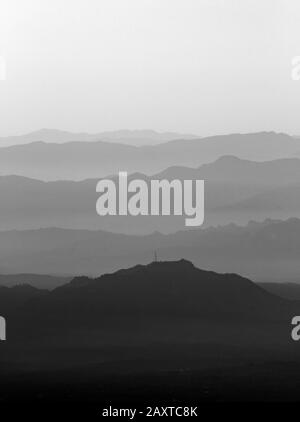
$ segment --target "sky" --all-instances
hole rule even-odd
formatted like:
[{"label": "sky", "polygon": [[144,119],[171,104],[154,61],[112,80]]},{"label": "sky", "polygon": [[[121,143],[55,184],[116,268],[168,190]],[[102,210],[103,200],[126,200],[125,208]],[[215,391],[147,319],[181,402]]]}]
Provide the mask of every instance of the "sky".
[{"label": "sky", "polygon": [[149,129],[193,133],[203,136],[236,132],[252,132],[266,130],[300,134],[300,82],[291,79],[292,58],[300,55],[300,0],[59,0],[0,0],[0,67],[6,64],[5,80],[0,80],[0,136],[17,135],[44,128],[93,133],[109,130],[128,129]]}]

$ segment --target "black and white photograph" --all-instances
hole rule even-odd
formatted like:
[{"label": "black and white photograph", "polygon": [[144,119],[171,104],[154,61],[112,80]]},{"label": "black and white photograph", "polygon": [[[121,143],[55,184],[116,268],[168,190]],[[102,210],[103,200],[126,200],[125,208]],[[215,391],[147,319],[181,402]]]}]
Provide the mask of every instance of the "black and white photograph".
[{"label": "black and white photograph", "polygon": [[40,422],[53,412],[56,417],[80,415],[87,421],[113,417],[134,420],[143,417],[204,417],[205,409],[211,416],[225,417],[225,410],[216,416],[216,409],[234,405],[243,415],[254,410],[254,404],[300,403],[300,2],[296,0],[0,0],[0,415],[19,413],[31,421],[37,412]]}]

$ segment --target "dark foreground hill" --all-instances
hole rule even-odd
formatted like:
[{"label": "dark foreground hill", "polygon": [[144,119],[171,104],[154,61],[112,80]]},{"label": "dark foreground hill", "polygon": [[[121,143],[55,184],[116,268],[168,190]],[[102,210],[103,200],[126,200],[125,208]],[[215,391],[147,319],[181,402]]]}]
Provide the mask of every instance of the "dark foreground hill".
[{"label": "dark foreground hill", "polygon": [[[33,289],[35,293],[28,294],[26,288],[21,302],[14,289],[1,288],[3,292],[9,291],[14,294],[18,306],[10,322],[10,338],[15,341],[50,337],[64,339],[68,336],[70,341],[77,340],[83,333],[88,342],[93,342],[98,335],[102,336],[113,328],[116,335],[114,341],[119,341],[119,334],[123,338],[125,331],[130,332],[130,336],[135,337],[135,341],[156,341],[164,334],[175,336],[177,342],[184,341],[185,333],[179,328],[197,326],[192,336],[196,340],[203,340],[200,328],[203,324],[223,324],[233,326],[242,324],[275,323],[288,322],[298,309],[298,302],[290,302],[268,292],[249,280],[236,274],[219,274],[214,272],[200,270],[187,260],[180,261],[154,262],[145,266],[140,265],[96,278],[77,277],[67,284],[57,288],[50,292]],[[171,334],[171,327],[176,328],[176,333]],[[94,332],[90,338],[86,334],[90,332]],[[142,326],[149,328],[144,333]],[[26,328],[30,326],[30,333]],[[160,329],[153,328],[158,325]],[[12,306],[10,298],[10,310]]]},{"label": "dark foreground hill", "polygon": [[262,161],[296,156],[300,149],[300,141],[282,133],[266,132],[248,134],[235,134],[216,136],[198,139],[175,140],[158,145],[137,147],[135,146],[101,141],[95,142],[70,142],[63,144],[52,144],[41,142],[34,142],[30,144],[10,146],[1,148],[0,162],[1,174],[6,175],[19,175],[44,180],[77,180],[104,177],[110,174],[117,174],[121,169],[130,173],[141,172],[148,174],[153,174],[161,171],[171,166],[183,166],[196,167],[202,164],[214,161],[224,155],[234,155],[242,159]]},{"label": "dark foreground hill", "polygon": [[26,284],[18,285],[12,287],[0,286],[0,315],[4,316],[10,315],[29,300],[35,297],[36,298],[42,295],[47,293],[47,290],[42,290]]},{"label": "dark foreground hill", "polygon": [[286,301],[267,292],[249,280],[236,274],[222,274],[198,269],[190,262],[183,259],[179,261],[155,262],[148,265],[140,265],[93,279],[82,277],[74,278],[71,282],[37,298],[21,309],[22,314],[22,321],[30,321],[31,326],[43,324],[43,331],[47,328],[57,330],[82,327],[101,327],[106,324],[110,326],[110,321],[127,318],[137,320],[150,319],[170,321],[174,318],[197,318],[209,321],[248,321],[267,320],[278,321],[281,317],[289,315],[289,307]]},{"label": "dark foreground hill", "polygon": [[[297,315],[300,305],[269,293],[249,280],[235,274],[221,274],[201,270],[185,260],[171,262],[154,262],[145,266],[140,265],[96,278],[77,277],[67,284],[19,303],[14,313],[8,316],[7,341],[0,343],[1,350],[0,361],[2,404],[15,400],[31,403],[52,405],[57,401],[76,409],[79,404],[86,406],[93,404],[98,410],[108,402],[147,402],[152,406],[167,400],[172,404],[183,399],[197,403],[215,400],[253,400],[263,393],[263,397],[271,399],[279,395],[283,400],[290,391],[282,387],[296,379],[299,353],[290,336],[292,316]],[[249,383],[249,379],[255,379],[255,384]]]}]

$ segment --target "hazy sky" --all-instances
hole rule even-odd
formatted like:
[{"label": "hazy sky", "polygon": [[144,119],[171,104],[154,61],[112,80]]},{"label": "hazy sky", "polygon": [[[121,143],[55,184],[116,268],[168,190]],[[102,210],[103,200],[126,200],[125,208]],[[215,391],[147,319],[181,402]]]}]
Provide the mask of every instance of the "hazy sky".
[{"label": "hazy sky", "polygon": [[46,127],[75,131],[95,132],[118,129],[147,129],[193,132],[200,135],[267,130],[274,130],[300,134],[300,81],[291,80],[291,58],[300,54],[300,0],[0,0],[0,55],[5,58],[7,65],[7,79],[0,82],[0,136],[19,134]]}]

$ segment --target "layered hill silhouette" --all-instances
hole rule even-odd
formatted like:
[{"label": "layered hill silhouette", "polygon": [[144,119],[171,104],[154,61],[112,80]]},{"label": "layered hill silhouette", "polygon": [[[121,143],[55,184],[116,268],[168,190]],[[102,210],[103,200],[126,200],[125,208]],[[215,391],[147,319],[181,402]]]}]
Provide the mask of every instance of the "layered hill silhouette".
[{"label": "layered hill silhouette", "polygon": [[[166,262],[153,262],[145,266],[140,265],[93,279],[85,277],[74,278],[71,282],[52,291],[32,295],[27,302],[19,304],[16,316],[16,326],[30,326],[33,333],[35,329],[39,332],[42,327],[44,335],[48,330],[56,332],[109,327],[117,322],[123,325],[130,321],[131,328],[138,324],[136,329],[140,329],[139,322],[146,321],[169,322],[172,326],[178,318],[188,323],[189,318],[196,319],[199,323],[225,321],[232,324],[247,322],[256,323],[260,321],[268,322],[273,321],[281,322],[295,311],[296,306],[283,299],[269,293],[249,280],[236,274],[222,274],[198,269],[190,261],[181,260]],[[150,335],[155,339],[155,332]]]},{"label": "layered hill silhouette", "polygon": [[[244,160],[231,156],[225,156],[212,163],[193,168],[178,166],[169,168],[151,177],[155,179],[179,180],[190,179],[205,179],[205,214],[204,227],[231,223],[246,224],[251,220],[261,221],[267,218],[280,219],[286,219],[290,217],[300,217],[300,158],[284,159],[262,162],[255,162]],[[19,176],[0,176],[0,230],[25,229],[33,229],[43,227],[57,227],[75,229],[103,230],[121,233],[134,234],[148,234],[155,231],[166,233],[174,232],[185,229],[184,217],[174,216],[160,217],[142,216],[127,216],[99,217],[96,212],[95,206],[98,195],[96,191],[96,185],[99,179],[90,179],[78,182],[68,181],[44,182]],[[128,179],[139,178],[149,182],[149,178],[143,174],[133,173]]]},{"label": "layered hill silhouette", "polygon": [[30,285],[26,284],[22,284],[11,287],[0,286],[0,305],[1,315],[4,316],[9,317],[13,312],[17,311],[19,307],[22,307],[26,303],[33,298],[36,298],[47,293],[47,290],[39,289]]},{"label": "layered hill silhouette", "polygon": [[[173,262],[153,262],[147,265],[139,265],[96,278],[80,277],[51,292],[43,291],[21,302],[16,297],[13,311],[9,315],[9,340],[1,345],[1,362],[5,368],[1,377],[4,403],[17,397],[27,402],[52,403],[63,400],[69,406],[84,402],[98,406],[100,400],[104,402],[113,399],[132,397],[149,401],[149,394],[156,399],[195,397],[195,401],[209,401],[215,398],[226,399],[257,397],[266,392],[269,397],[292,397],[285,392],[287,385],[298,380],[296,369],[300,363],[298,349],[290,339],[290,318],[298,313],[299,303],[280,298],[266,291],[249,280],[236,274],[220,274],[196,268],[191,262],[181,259]],[[254,384],[249,386],[250,379],[254,379]]]},{"label": "layered hill silhouette", "polygon": [[175,140],[158,145],[138,147],[124,144],[100,141],[94,142],[70,142],[61,144],[47,143],[39,141],[33,143],[2,148],[0,157],[1,175],[8,175],[14,174],[44,180],[57,180],[61,179],[78,180],[103,177],[111,174],[115,174],[122,170],[130,173],[142,172],[148,175],[162,171],[168,167],[176,165],[196,167],[202,164],[213,161],[224,155],[234,155],[243,159],[262,161],[296,156],[300,150],[299,140],[284,134],[268,132],[249,134],[237,134],[196,139]]},{"label": "layered hill silhouette", "polygon": [[52,289],[68,282],[69,282],[72,277],[63,277],[47,275],[35,274],[26,273],[24,274],[0,274],[0,286],[9,287],[14,287],[33,286],[37,286],[41,289],[47,289],[50,285]]},{"label": "layered hill silhouette", "polygon": [[37,142],[56,143],[79,142],[86,142],[101,141],[116,142],[138,146],[156,144],[177,139],[189,139],[198,138],[194,135],[190,134],[183,134],[172,132],[166,132],[160,133],[153,130],[127,130],[107,131],[93,134],[87,133],[76,133],[52,129],[43,129],[23,135],[2,137],[0,139],[0,147]]},{"label": "layered hill silhouette", "polygon": [[[184,257],[202,268],[222,272],[235,272],[257,281],[279,281],[284,282],[297,279],[299,275],[300,219],[290,219],[285,221],[267,220],[261,223],[252,222],[245,226],[230,225],[222,227],[184,231],[169,235],[155,234],[144,236],[130,236],[99,231],[73,230],[54,228],[31,230],[2,232],[0,238],[0,269],[2,274],[31,273],[57,275],[83,275],[94,276],[141,263],[145,264],[153,259],[155,249],[160,259],[172,260]],[[51,281],[46,285],[43,279],[43,286],[51,288]],[[38,279],[34,279],[34,285],[39,286]]]}]

